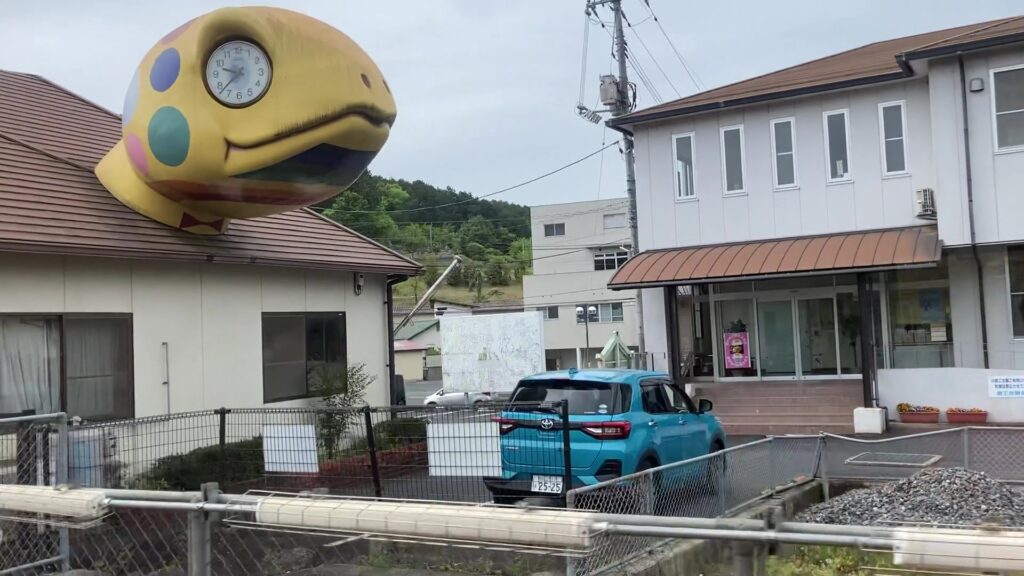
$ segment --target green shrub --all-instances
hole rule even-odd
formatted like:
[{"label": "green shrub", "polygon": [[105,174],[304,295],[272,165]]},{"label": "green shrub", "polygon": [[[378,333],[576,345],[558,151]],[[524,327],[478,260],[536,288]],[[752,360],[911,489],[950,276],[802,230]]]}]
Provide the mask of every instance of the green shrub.
[{"label": "green shrub", "polygon": [[136,486],[156,486],[172,490],[197,490],[204,482],[221,481],[228,486],[232,483],[263,477],[264,473],[264,459],[262,437],[257,436],[248,440],[225,444],[222,461],[220,447],[216,445],[200,448],[184,454],[163,457],[144,475],[136,480]]},{"label": "green shrub", "polygon": [[373,427],[375,443],[378,447],[425,442],[427,437],[425,420],[418,418],[395,418],[378,423]]}]

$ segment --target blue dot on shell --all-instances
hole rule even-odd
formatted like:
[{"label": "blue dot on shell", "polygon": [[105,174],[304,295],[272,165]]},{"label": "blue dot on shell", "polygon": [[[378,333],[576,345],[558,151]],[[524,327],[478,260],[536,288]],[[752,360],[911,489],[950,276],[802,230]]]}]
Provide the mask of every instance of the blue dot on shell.
[{"label": "blue dot on shell", "polygon": [[134,113],[136,105],[138,100],[140,87],[139,84],[139,71],[137,68],[132,78],[125,96],[122,113],[122,126],[125,128],[130,121]]},{"label": "blue dot on shell", "polygon": [[178,52],[175,48],[168,48],[161,53],[156,59],[150,72],[150,82],[153,89],[159,92],[163,92],[172,86],[176,80],[178,76],[180,68],[180,56]]},{"label": "blue dot on shell", "polygon": [[190,143],[190,137],[189,126],[186,118],[177,108],[166,106],[157,110],[150,119],[148,130],[148,141],[149,147],[155,158],[162,163],[169,166],[177,166],[183,163],[187,157]]}]

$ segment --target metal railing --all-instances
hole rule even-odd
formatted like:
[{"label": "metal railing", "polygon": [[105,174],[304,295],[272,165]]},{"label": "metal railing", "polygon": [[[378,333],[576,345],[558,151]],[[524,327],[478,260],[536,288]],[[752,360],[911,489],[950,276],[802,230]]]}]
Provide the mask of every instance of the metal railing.
[{"label": "metal railing", "polygon": [[[788,488],[817,479],[822,480],[825,498],[829,498],[829,483],[834,480],[889,481],[909,477],[925,467],[960,467],[986,473],[994,479],[1008,483],[1024,483],[1024,427],[984,427],[972,426],[880,439],[851,438],[832,434],[780,436],[770,437],[703,456],[666,465],[570,491],[566,502],[570,508],[620,514],[699,518],[722,518]],[[616,573],[617,567],[664,544],[665,538],[617,535],[604,538],[588,557],[576,563],[574,571],[577,575]]]},{"label": "metal railing", "polygon": [[550,439],[518,445],[518,456],[543,467],[552,474],[567,478],[571,456],[562,434],[568,431],[568,414],[564,405],[482,403],[469,406],[414,407],[404,406],[335,410],[316,408],[272,409],[220,409],[76,426],[69,429],[71,483],[81,486],[142,489],[195,490],[204,482],[216,481],[226,490],[243,491],[254,489],[292,491],[316,490],[343,495],[486,502],[492,498],[482,479],[503,476],[499,418],[527,425],[550,420]]}]

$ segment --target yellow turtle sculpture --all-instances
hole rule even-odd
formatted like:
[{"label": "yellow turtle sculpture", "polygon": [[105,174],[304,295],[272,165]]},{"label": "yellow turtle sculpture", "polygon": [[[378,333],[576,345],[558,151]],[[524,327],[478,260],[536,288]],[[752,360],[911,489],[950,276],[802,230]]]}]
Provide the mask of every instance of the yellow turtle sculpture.
[{"label": "yellow turtle sculpture", "polygon": [[354,182],[384,145],[397,112],[388,84],[370,57],[345,34],[316,19],[284,9],[256,7],[222,8],[191,20],[166,35],[144,57],[131,83],[124,103],[122,137],[95,168],[97,177],[116,198],[137,212],[167,225],[200,234],[217,234],[226,230],[230,219],[263,216],[313,204],[336,195]]}]

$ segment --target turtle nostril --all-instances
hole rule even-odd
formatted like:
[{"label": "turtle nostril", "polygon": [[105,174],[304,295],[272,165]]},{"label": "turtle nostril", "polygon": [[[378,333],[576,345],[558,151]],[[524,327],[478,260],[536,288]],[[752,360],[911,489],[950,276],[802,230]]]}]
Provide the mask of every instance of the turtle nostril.
[{"label": "turtle nostril", "polygon": [[361,79],[363,83],[367,88],[371,88],[371,83],[369,77],[365,74],[361,74]]}]

